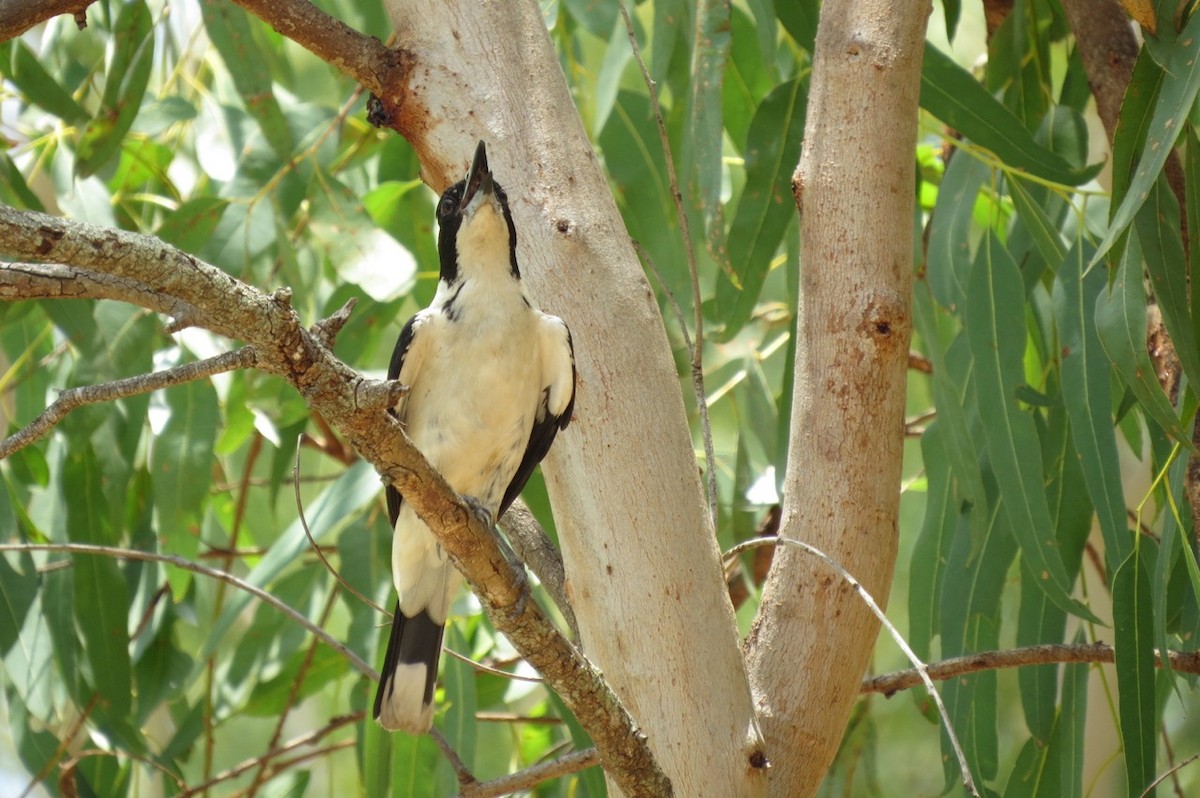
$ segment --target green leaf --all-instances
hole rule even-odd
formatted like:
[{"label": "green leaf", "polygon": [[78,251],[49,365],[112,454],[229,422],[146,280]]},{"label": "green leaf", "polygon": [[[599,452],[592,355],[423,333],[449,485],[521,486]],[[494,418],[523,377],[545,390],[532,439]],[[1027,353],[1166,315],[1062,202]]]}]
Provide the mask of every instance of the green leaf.
[{"label": "green leaf", "polygon": [[[450,655],[443,655],[441,674],[445,697],[438,724],[447,741],[469,768],[474,768],[479,726],[475,717],[478,708],[474,668],[468,663]],[[440,758],[437,770],[438,782],[441,786],[441,794],[453,794],[458,788],[457,776],[444,758]],[[469,652],[468,644],[458,623],[450,623],[446,630],[446,646],[452,650],[465,653]]]},{"label": "green leaf", "polygon": [[[366,461],[360,460],[346,470],[321,493],[317,500],[307,506],[306,515],[313,538],[318,544],[328,535],[339,533],[367,504],[377,499],[380,491],[380,483],[376,473]],[[298,518],[283,532],[243,581],[263,589],[285,570],[299,563],[301,554],[311,546]],[[239,592],[230,596],[219,618],[213,626],[197,659],[198,669],[225,642],[224,638],[241,613],[254,598],[248,593]]]},{"label": "green leaf", "polygon": [[1071,423],[1071,439],[1104,537],[1106,557],[1111,571],[1129,555],[1133,541],[1127,530],[1126,512],[1114,426],[1110,414],[1112,403],[1111,365],[1103,350],[1097,329],[1094,309],[1106,283],[1105,274],[1098,268],[1083,276],[1087,253],[1081,243],[1077,243],[1062,262],[1057,274],[1052,294],[1061,361],[1062,399]]},{"label": "green leaf", "polygon": [[1137,398],[1144,412],[1156,422],[1176,441],[1185,441],[1185,435],[1178,418],[1157,380],[1146,350],[1146,299],[1142,276],[1140,247],[1135,236],[1131,236],[1112,286],[1098,297],[1095,311],[1097,331],[1104,349],[1113,365]]},{"label": "green leaf", "polygon": [[0,63],[6,64],[8,68],[0,70],[9,81],[20,90],[25,100],[42,108],[68,124],[81,124],[89,119],[88,113],[71,95],[42,65],[38,58],[22,39],[14,39],[0,44]]},{"label": "green leaf", "polygon": [[6,654],[17,641],[20,630],[24,625],[27,613],[36,600],[39,581],[34,564],[27,555],[19,558],[20,571],[13,567],[5,556],[0,556],[0,655]]},{"label": "green leaf", "polygon": [[442,757],[440,752],[429,735],[410,735],[402,733],[393,733],[391,737],[391,798],[434,798],[440,794],[436,787],[436,768]]},{"label": "green leaf", "polygon": [[970,233],[973,225],[976,197],[993,170],[977,159],[963,153],[951,158],[938,189],[937,200],[931,217],[926,260],[928,285],[933,296],[942,307],[953,310],[963,303],[966,292],[965,285],[971,262],[970,251]]},{"label": "green leaf", "polygon": [[977,144],[990,150],[1008,167],[1026,171],[1038,177],[1067,186],[1079,185],[1093,178],[1101,168],[1100,164],[1084,169],[1074,168],[1063,158],[1037,143],[1032,135],[1015,115],[996,100],[972,75],[935,47],[927,44],[922,72],[920,101],[921,107]]},{"label": "green leaf", "polygon": [[788,227],[796,218],[796,208],[790,187],[792,174],[798,161],[805,117],[806,87],[798,78],[776,87],[759,106],[750,125],[746,148],[746,185],[731,223],[729,235],[729,262],[734,271],[733,277],[723,273],[718,276],[716,290],[717,314],[725,324],[721,339],[729,340],[745,325],[757,302],[772,261]]},{"label": "green leaf", "polygon": [[785,30],[789,33],[799,46],[811,54],[814,48],[819,14],[819,0],[783,0],[775,3],[776,13]]},{"label": "green leaf", "polygon": [[[1059,758],[1059,782],[1057,791],[1039,793],[1038,798],[1083,798],[1083,779],[1084,747],[1088,707],[1087,694],[1090,665],[1084,663],[1063,666],[1063,674],[1059,720],[1056,726],[1052,750]],[[1082,631],[1076,634],[1075,643],[1081,645],[1084,641]]]},{"label": "green leaf", "polygon": [[[99,695],[108,713],[117,717],[127,717],[131,711],[132,681],[128,626],[129,597],[125,580],[116,562],[108,557],[96,555],[75,555],[74,561],[75,618],[84,642],[83,651],[90,670],[89,682]],[[88,443],[82,443],[69,453],[63,464],[62,499],[67,506],[67,524],[72,540],[97,545],[111,545],[116,542],[107,520],[108,516],[97,459]]]},{"label": "green leaf", "polygon": [[[1161,89],[1148,95],[1153,99],[1145,108],[1139,101],[1122,110],[1120,128],[1128,124],[1144,132],[1144,141],[1135,161],[1131,159],[1127,166],[1134,170],[1128,186],[1111,218],[1108,229],[1093,258],[1093,263],[1099,262],[1125,232],[1152,191],[1200,90],[1200,14],[1192,14],[1185,28],[1170,46],[1160,49],[1158,62],[1162,65]],[[1114,184],[1118,170],[1126,166],[1125,161],[1118,161],[1114,150]],[[1134,95],[1147,92],[1143,86],[1135,85]],[[1117,196],[1114,185],[1114,201]]]},{"label": "green leaf", "polygon": [[1024,383],[1025,325],[1024,287],[1019,270],[1000,243],[989,235],[982,245],[969,282],[965,319],[969,343],[976,363],[976,396],[980,415],[990,420],[983,427],[991,462],[1005,505],[1010,525],[1020,545],[1023,557],[1050,599],[1060,608],[1086,619],[1099,622],[1089,610],[1070,597],[1072,586],[1059,553],[1059,545],[1046,500],[1038,439],[1032,416],[1019,408],[1015,390]]},{"label": "green leaf", "polygon": [[1014,203],[1020,218],[1028,231],[1041,257],[1050,263],[1060,263],[1067,252],[1059,233],[1057,226],[1053,224],[1043,208],[1033,200],[1022,179],[1015,176],[1008,182]]},{"label": "green leaf", "polygon": [[45,206],[30,189],[23,175],[12,160],[10,156],[6,153],[0,153],[0,201],[17,208],[45,212]]},{"label": "green leaf", "polygon": [[926,429],[921,439],[921,454],[928,482],[928,491],[922,528],[914,544],[909,569],[909,594],[908,609],[909,623],[908,642],[919,657],[927,660],[931,654],[933,637],[939,626],[939,610],[944,572],[955,529],[959,520],[960,509],[952,494],[951,488],[953,483],[949,456],[947,452],[943,423],[938,419]]},{"label": "green leaf", "polygon": [[[318,644],[310,657],[307,649],[294,652],[275,676],[269,679],[256,681],[243,710],[248,716],[275,717],[297,706],[304,700],[316,694],[332,681],[347,675],[347,664],[342,655],[323,644]],[[303,683],[296,685],[303,669]]]},{"label": "green leaf", "polygon": [[730,3],[719,0],[697,0],[694,6],[696,22],[692,30],[693,42],[686,126],[687,132],[682,144],[683,173],[687,180],[687,196],[691,205],[699,211],[710,252],[717,260],[721,259],[716,246],[724,235],[720,198],[723,168],[722,159],[723,117],[722,93],[731,44],[730,23]]},{"label": "green leaf", "polygon": [[[1017,550],[1014,537],[1004,528],[1000,520],[1003,498],[998,497],[988,516],[983,539],[977,546],[961,526],[954,538],[946,567],[940,608],[942,656],[947,657],[997,648],[1000,601],[1007,572]],[[983,782],[994,778],[998,767],[997,712],[997,680],[995,671],[986,671],[942,683],[943,699],[975,777]],[[943,731],[942,746],[947,785],[958,782],[960,778],[954,755]]]},{"label": "green leaf", "polygon": [[1142,793],[1155,777],[1156,737],[1159,729],[1155,707],[1155,691],[1153,621],[1150,571],[1142,549],[1151,544],[1142,540],[1113,576],[1113,607],[1115,662],[1116,666],[1120,733],[1125,756],[1128,794],[1153,798],[1154,792]]},{"label": "green leaf", "polygon": [[170,388],[163,393],[170,414],[160,434],[155,437],[151,457],[151,466],[158,530],[169,550],[189,556],[198,551],[199,527],[212,478],[212,454],[215,443],[219,417],[216,393],[209,381],[197,380]]},{"label": "green leaf", "polygon": [[1153,183],[1150,197],[1135,216],[1135,225],[1154,295],[1183,370],[1192,386],[1200,386],[1200,348],[1197,343],[1194,322],[1190,315],[1190,296],[1188,284],[1187,263],[1180,228],[1180,207],[1164,175]]},{"label": "green leaf", "polygon": [[268,70],[245,67],[266,61],[266,54],[254,40],[246,12],[227,0],[206,0],[201,6],[205,28],[213,45],[220,54],[248,113],[257,121],[265,138],[281,161],[287,161],[292,155],[295,144],[286,119],[274,94],[271,75]]},{"label": "green leaf", "polygon": [[133,0],[121,6],[113,37],[113,54],[106,77],[104,96],[98,113],[84,128],[76,148],[76,172],[81,177],[90,176],[107,164],[118,152],[139,111],[145,93],[154,59],[154,39],[151,13],[144,0]]}]

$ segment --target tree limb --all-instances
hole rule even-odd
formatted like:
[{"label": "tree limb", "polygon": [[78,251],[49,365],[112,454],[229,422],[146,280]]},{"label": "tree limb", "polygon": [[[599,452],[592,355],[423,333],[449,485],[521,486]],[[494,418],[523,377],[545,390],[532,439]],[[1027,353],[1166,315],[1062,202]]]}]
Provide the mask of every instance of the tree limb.
[{"label": "tree limb", "polygon": [[86,26],[85,10],[95,0],[0,0],[0,42],[6,41],[20,35],[29,29],[54,16],[69,14],[75,17],[76,24],[81,28]]},{"label": "tree limb", "polygon": [[13,262],[0,265],[0,300],[42,299],[111,299],[127,302],[172,317],[168,332],[174,332],[193,325],[198,314],[194,306],[146,289],[142,284],[116,276],[57,263],[32,263]]},{"label": "tree limb", "polygon": [[412,66],[412,56],[404,50],[387,48],[378,38],[360,33],[306,0],[232,0],[238,5],[268,24],[281,34],[301,45],[319,58],[353,78],[374,94],[384,97],[406,83],[407,72]]},{"label": "tree limb", "polygon": [[[983,652],[953,658],[928,665],[925,670],[931,679],[940,681],[971,673],[1006,668],[1052,664],[1091,663],[1114,663],[1114,648],[1106,643],[1098,642],[1084,645],[1056,644],[1037,645],[1008,650]],[[888,697],[899,691],[915,687],[921,683],[920,675],[914,668],[867,679],[861,685],[860,694],[881,693]],[[1173,670],[1200,675],[1200,652],[1186,652],[1168,651],[1168,659]],[[1156,652],[1156,666],[1162,668],[1162,656]]]},{"label": "tree limb", "polygon": [[411,443],[398,422],[383,410],[397,389],[394,382],[368,380],[335,357],[315,334],[304,328],[290,302],[290,289],[279,289],[269,296],[219,269],[150,236],[71,221],[0,205],[0,238],[7,253],[26,260],[50,260],[119,277],[197,308],[197,324],[253,346],[259,368],[283,377],[400,492],[439,539],[472,586],[494,624],[563,699],[590,734],[611,773],[629,797],[671,795],[670,785],[650,754],[646,740],[596,668],[558,631],[534,601],[523,601],[522,583],[498,546],[495,536],[458,497]]},{"label": "tree limb", "polygon": [[459,794],[458,798],[496,798],[529,789],[542,782],[580,771],[600,763],[600,755],[594,747],[564,755],[557,759],[538,764],[519,772],[487,782],[480,782],[465,786]]}]

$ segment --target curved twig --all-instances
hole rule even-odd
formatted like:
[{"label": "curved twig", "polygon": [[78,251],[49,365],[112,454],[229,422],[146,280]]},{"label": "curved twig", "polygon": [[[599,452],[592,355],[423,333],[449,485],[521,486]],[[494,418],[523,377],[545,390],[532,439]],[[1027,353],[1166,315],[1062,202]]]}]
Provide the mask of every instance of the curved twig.
[{"label": "curved twig", "polygon": [[925,665],[916,655],[870,594],[852,574],[825,553],[806,543],[794,539],[779,537],[750,539],[735,546],[723,555],[727,559],[754,547],[780,545],[793,546],[819,559],[836,572],[855,591],[893,638],[905,655],[914,665],[921,681],[925,685],[936,705],[949,740],[957,758],[964,786],[968,793],[978,798],[980,794],[975,786],[964,752],[951,723],[947,710],[928,673]]},{"label": "curved twig", "polygon": [[198,564],[179,556],[124,548],[90,544],[66,543],[35,544],[30,543],[0,544],[0,552],[45,552],[77,554],[164,563],[218,580],[244,591],[282,612],[338,652],[358,671],[373,681],[378,681],[378,673],[352,651],[302,614],[268,592],[226,572]]}]

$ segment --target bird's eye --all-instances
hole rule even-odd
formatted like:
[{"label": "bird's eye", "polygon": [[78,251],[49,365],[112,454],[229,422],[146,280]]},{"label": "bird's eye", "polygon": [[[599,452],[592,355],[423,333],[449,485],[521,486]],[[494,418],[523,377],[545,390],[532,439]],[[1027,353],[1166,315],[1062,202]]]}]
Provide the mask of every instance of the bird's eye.
[{"label": "bird's eye", "polygon": [[454,198],[449,194],[447,194],[442,197],[438,207],[438,213],[439,217],[444,217],[449,215],[455,210],[455,203]]}]

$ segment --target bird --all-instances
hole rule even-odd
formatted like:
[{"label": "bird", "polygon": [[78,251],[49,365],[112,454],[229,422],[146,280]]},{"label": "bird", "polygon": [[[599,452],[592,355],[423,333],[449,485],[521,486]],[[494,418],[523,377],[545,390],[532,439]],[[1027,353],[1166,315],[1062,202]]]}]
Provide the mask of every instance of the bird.
[{"label": "bird", "polygon": [[[408,320],[397,339],[387,376],[408,388],[392,411],[415,446],[469,505],[492,523],[499,519],[519,494],[561,430],[571,422],[575,398],[576,371],[571,333],[561,318],[539,311],[525,291],[516,256],[517,234],[506,194],[489,169],[485,141],[479,141],[467,175],[442,193],[437,205],[439,282],[431,304]],[[374,717],[386,730],[422,734],[431,729],[435,686],[447,614],[462,578],[435,537],[393,486],[385,488],[389,518],[393,528],[392,577],[398,597],[374,706]]]}]

